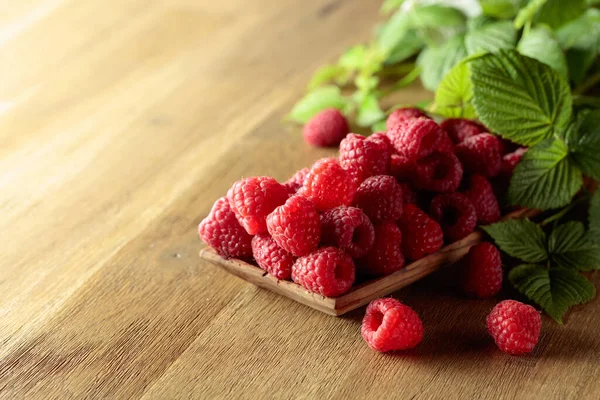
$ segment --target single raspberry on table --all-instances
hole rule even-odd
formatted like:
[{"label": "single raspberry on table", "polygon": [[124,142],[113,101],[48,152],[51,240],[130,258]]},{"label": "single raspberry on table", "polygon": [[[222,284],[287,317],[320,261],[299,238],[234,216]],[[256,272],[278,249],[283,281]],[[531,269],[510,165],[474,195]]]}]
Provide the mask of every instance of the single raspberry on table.
[{"label": "single raspberry on table", "polygon": [[451,242],[462,239],[474,231],[477,223],[477,218],[475,208],[468,197],[460,193],[448,193],[436,196],[431,203],[431,215],[441,225],[445,238]]},{"label": "single raspberry on table", "polygon": [[354,258],[358,258],[363,256],[369,251],[373,244],[375,237],[374,228],[372,223],[362,210],[358,208],[345,206],[341,206],[325,211],[321,216],[322,235],[321,244],[328,245],[340,248]]},{"label": "single raspberry on table", "polygon": [[405,204],[403,214],[399,221],[399,226],[402,232],[402,242],[403,254],[410,259],[415,260],[421,259],[425,256],[437,252],[443,245],[443,233],[439,224],[416,206],[412,204]]},{"label": "single raspberry on table", "polygon": [[470,248],[469,252],[461,262],[461,282],[464,292],[472,297],[484,298],[493,296],[499,292],[502,286],[502,282],[503,274],[500,253],[494,245],[488,242],[483,242]]},{"label": "single raspberry on table", "polygon": [[390,274],[399,270],[405,266],[405,259],[402,250],[402,236],[400,228],[392,221],[384,221],[375,225],[375,240],[373,246],[364,258],[360,260],[359,267],[366,275],[373,276],[382,276]]},{"label": "single raspberry on table", "polygon": [[514,300],[506,300],[497,304],[492,310],[486,319],[488,331],[493,338],[497,346],[504,352],[514,355],[520,355],[532,352],[539,339],[542,323],[540,313],[533,307]]},{"label": "single raspberry on table", "polygon": [[425,157],[435,151],[437,145],[443,132],[441,128],[433,120],[426,118],[414,118],[401,121],[386,133],[397,153],[403,156],[410,161],[415,161],[420,158]]},{"label": "single raspberry on table", "polygon": [[309,170],[308,168],[304,168],[298,171],[283,184],[284,188],[285,186],[291,194],[296,193],[303,185],[305,179],[308,174]]},{"label": "single raspberry on table", "polygon": [[455,149],[455,145],[451,138],[449,136],[445,131],[442,131],[440,138],[436,146],[435,151],[440,152],[454,153]]},{"label": "single raspberry on table", "polygon": [[295,256],[302,256],[307,254],[317,248],[321,238],[321,228],[320,217],[311,201],[299,195],[296,195],[289,198],[283,205],[276,208],[267,218],[267,225],[268,231],[272,238],[280,247]]},{"label": "single raspberry on table", "polygon": [[251,242],[252,238],[240,224],[231,208],[229,203],[226,197],[222,197],[215,202],[208,216],[201,221],[198,228],[199,235],[202,240],[216,250],[222,257],[229,258],[233,257],[238,258],[248,258],[252,256]]},{"label": "single raspberry on table", "polygon": [[392,176],[386,175],[377,175],[366,179],[357,190],[352,204],[357,207],[363,210],[366,215],[374,222],[386,220],[396,220],[400,218],[402,214],[403,197],[402,188]]},{"label": "single raspberry on table", "polygon": [[390,154],[388,144],[382,140],[369,138],[356,134],[348,134],[340,144],[340,165],[356,179],[358,185],[365,179],[371,176],[385,174],[388,170]]},{"label": "single raspberry on table", "polygon": [[258,234],[252,238],[252,252],[255,260],[260,267],[271,275],[280,280],[285,280],[291,278],[291,270],[296,258],[291,254],[282,248],[267,234]]},{"label": "single raspberry on table", "polygon": [[347,292],[355,281],[355,267],[352,258],[342,250],[334,247],[323,247],[307,255],[297,259],[292,268],[292,280],[312,292],[317,293],[329,297],[335,297]]},{"label": "single raspberry on table", "polygon": [[313,202],[319,212],[342,205],[349,205],[353,199],[357,186],[356,182],[348,172],[342,168],[336,159],[332,158],[325,158],[318,161],[314,164],[305,178],[303,186],[298,192]]},{"label": "single raspberry on table", "polygon": [[488,133],[482,133],[468,138],[456,146],[456,154],[462,163],[465,170],[472,173],[479,173],[489,178],[498,175],[500,171],[502,161],[500,140],[498,137]]},{"label": "single raspberry on table", "polygon": [[383,352],[401,350],[405,350],[413,348],[421,342],[424,334],[424,328],[421,320],[415,311],[393,298],[381,298],[373,301],[368,305],[361,327],[361,333],[364,339],[371,348],[376,351]]},{"label": "single raspberry on table", "polygon": [[467,119],[459,118],[450,118],[443,121],[440,125],[448,134],[451,139],[455,144],[459,144],[468,138],[487,131],[487,129],[481,125],[476,122]]},{"label": "single raspberry on table", "polygon": [[396,154],[391,154],[390,161],[389,174],[394,177],[399,181],[409,181],[413,178],[415,171],[415,161],[410,160],[404,156]]},{"label": "single raspberry on table", "polygon": [[463,174],[463,168],[458,158],[453,153],[445,152],[434,152],[434,153],[418,161],[416,165],[413,183],[418,188],[434,192],[453,192],[457,190],[461,182]]},{"label": "single raspberry on table", "polygon": [[416,204],[418,201],[418,197],[417,193],[409,183],[403,182],[399,182],[400,187],[401,185],[403,196],[403,204]]},{"label": "single raspberry on table", "polygon": [[492,186],[488,179],[481,175],[475,174],[468,178],[468,186],[464,193],[471,201],[475,208],[478,222],[480,225],[485,225],[493,223],[499,220],[501,216],[500,207]]},{"label": "single raspberry on table", "polygon": [[401,108],[393,111],[388,117],[386,121],[386,129],[389,130],[393,128],[400,122],[407,119],[423,117],[427,118],[427,116],[421,109],[410,107],[405,108]]},{"label": "single raspberry on table", "polygon": [[505,154],[502,158],[501,168],[500,169],[501,175],[512,176],[515,168],[522,158],[527,151],[527,148],[520,148],[515,151],[511,153]]},{"label": "single raspberry on table", "polygon": [[305,124],[303,130],[303,135],[306,142],[311,145],[319,147],[326,147],[337,146],[340,142],[349,132],[349,126],[347,121],[343,114],[338,110],[334,108],[329,108],[318,113]]},{"label": "single raspberry on table", "polygon": [[272,177],[260,176],[262,177],[255,177],[245,178],[234,183],[227,193],[227,197],[231,207],[241,225],[245,228],[250,235],[266,232],[266,217],[270,213],[277,207],[283,204],[289,196],[289,191]]}]

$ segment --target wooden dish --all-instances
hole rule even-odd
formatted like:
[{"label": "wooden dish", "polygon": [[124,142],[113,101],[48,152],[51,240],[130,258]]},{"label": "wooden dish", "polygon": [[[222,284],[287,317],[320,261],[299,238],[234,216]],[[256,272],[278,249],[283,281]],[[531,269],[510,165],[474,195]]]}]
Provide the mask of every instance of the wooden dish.
[{"label": "wooden dish", "polygon": [[[361,283],[351,288],[347,293],[335,298],[327,297],[308,291],[294,282],[279,280],[269,275],[260,268],[238,259],[224,259],[211,248],[203,249],[200,253],[201,258],[251,283],[333,316],[339,316],[364,305],[377,298],[386,296],[430,274],[443,266],[449,265],[461,259],[468,251],[470,247],[481,242],[484,234],[477,230],[465,238],[444,247],[437,252],[407,265],[402,269],[392,274]],[[508,219],[534,216],[539,212],[535,210],[522,209],[508,214],[502,219]]]}]

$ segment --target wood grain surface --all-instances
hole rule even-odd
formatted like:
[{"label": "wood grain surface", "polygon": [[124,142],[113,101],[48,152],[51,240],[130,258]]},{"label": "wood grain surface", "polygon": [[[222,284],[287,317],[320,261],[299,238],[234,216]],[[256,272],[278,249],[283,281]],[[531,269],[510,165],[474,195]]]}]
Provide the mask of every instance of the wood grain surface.
[{"label": "wood grain surface", "polygon": [[[541,340],[533,355],[520,358],[506,356],[496,349],[484,329],[484,316],[500,298],[515,295],[508,290],[496,299],[473,301],[461,297],[452,285],[453,269],[441,271],[394,295],[419,312],[426,327],[425,340],[415,351],[391,355],[376,354],[365,345],[359,332],[363,308],[335,319],[244,282],[198,259],[197,224],[234,180],[251,175],[271,175],[279,179],[331,152],[305,147],[296,128],[281,124],[281,119],[300,95],[312,71],[355,42],[368,39],[378,18],[379,2],[356,0],[21,0],[0,2],[0,342],[0,397],[9,399],[154,398],[493,398],[596,399],[600,397],[599,301],[573,310],[562,327],[544,316]],[[431,96],[416,86],[403,92],[396,100],[409,104]],[[589,276],[598,285],[597,272]]]}]

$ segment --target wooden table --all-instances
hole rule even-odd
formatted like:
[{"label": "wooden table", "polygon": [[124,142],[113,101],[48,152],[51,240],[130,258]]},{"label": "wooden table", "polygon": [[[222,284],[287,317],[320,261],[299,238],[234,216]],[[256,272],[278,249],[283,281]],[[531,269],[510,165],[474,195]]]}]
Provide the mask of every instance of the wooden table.
[{"label": "wooden table", "polygon": [[[484,329],[484,316],[498,300],[472,301],[459,296],[450,283],[452,269],[435,275],[395,295],[420,313],[426,328],[425,340],[414,352],[381,356],[367,348],[358,331],[364,309],[343,318],[333,318],[259,289],[199,260],[200,243],[195,230],[215,199],[225,193],[232,181],[248,175],[272,175],[279,179],[331,152],[306,147],[297,128],[283,125],[280,120],[301,95],[311,72],[352,44],[369,38],[378,14],[378,3],[360,0],[103,0],[9,0],[0,3],[0,244],[0,397],[7,398],[49,399],[88,398],[383,398],[600,398],[599,301],[572,311],[564,328],[545,317],[541,341],[532,357],[513,358],[497,351]],[[415,102],[431,96],[416,86],[400,95],[399,102]]]}]

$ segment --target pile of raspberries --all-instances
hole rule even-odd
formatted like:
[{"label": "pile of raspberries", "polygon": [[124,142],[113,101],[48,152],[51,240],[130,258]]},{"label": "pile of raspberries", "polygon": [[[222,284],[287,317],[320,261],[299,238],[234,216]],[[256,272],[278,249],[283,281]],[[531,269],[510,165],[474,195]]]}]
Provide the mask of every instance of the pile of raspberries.
[{"label": "pile of raspberries", "polygon": [[[252,261],[278,280],[291,280],[310,291],[329,297],[337,297],[348,291],[357,281],[390,274],[403,268],[408,261],[414,261],[436,252],[446,244],[465,238],[480,224],[489,224],[498,220],[501,214],[497,197],[506,190],[511,174],[525,151],[489,132],[479,123],[464,119],[448,119],[439,124],[417,108],[401,108],[389,115],[386,125],[387,131],[375,133],[368,137],[350,132],[346,119],[338,110],[328,109],[321,112],[305,125],[303,132],[306,142],[318,146],[339,146],[339,157],[319,159],[311,168],[303,168],[282,184],[267,176],[245,178],[234,183],[225,196],[216,201],[209,214],[199,225],[199,237],[224,257]],[[403,350],[413,347],[421,341],[423,330],[422,322],[413,310],[391,298],[374,300],[369,306],[362,327],[362,335],[372,348],[379,351]],[[488,328],[501,349],[514,355],[532,351],[539,335],[540,315],[531,307],[515,302],[507,312],[494,310],[488,318]],[[489,242],[473,247],[463,261],[461,281],[465,294],[480,298],[494,296],[503,284],[499,250]],[[537,329],[537,334],[530,329],[511,331],[522,313],[526,316],[519,324],[527,323]]]}]

